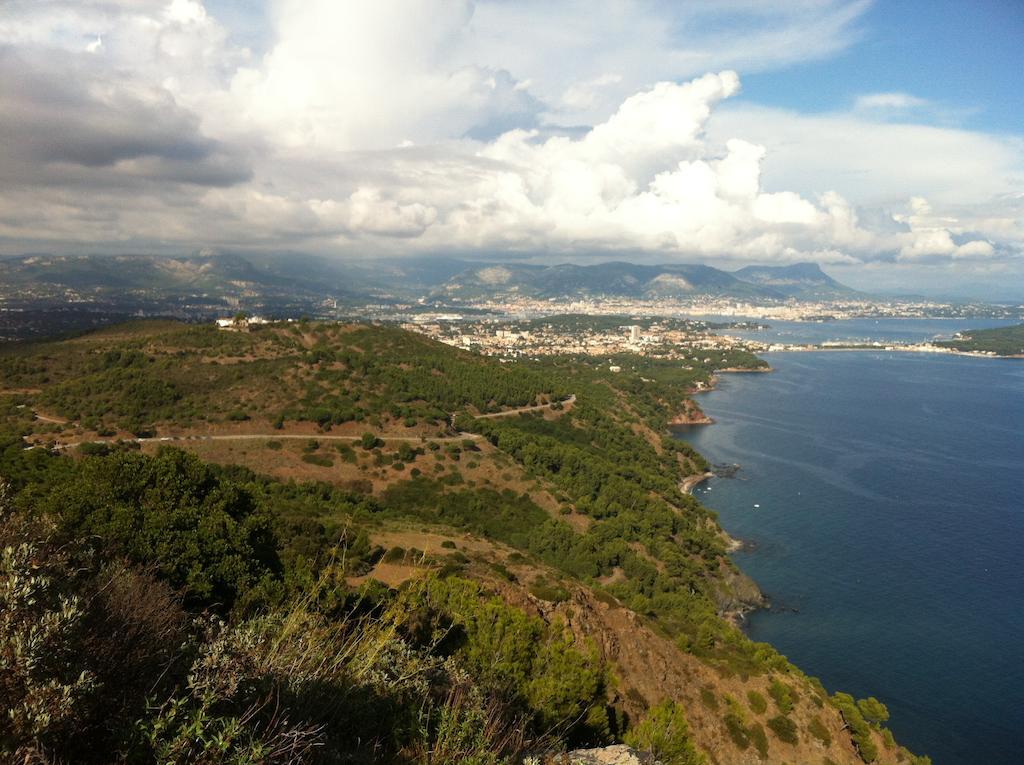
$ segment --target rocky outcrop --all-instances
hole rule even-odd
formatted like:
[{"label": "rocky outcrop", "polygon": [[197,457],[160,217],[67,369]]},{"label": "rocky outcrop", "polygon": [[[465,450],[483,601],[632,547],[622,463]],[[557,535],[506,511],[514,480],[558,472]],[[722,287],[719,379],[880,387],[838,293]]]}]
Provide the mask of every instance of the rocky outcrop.
[{"label": "rocky outcrop", "polygon": [[637,751],[626,745],[616,745],[600,748],[572,751],[553,760],[558,765],[656,765],[656,761],[651,755]]},{"label": "rocky outcrop", "polygon": [[[769,673],[749,675],[725,672],[682,649],[669,637],[659,633],[643,618],[605,594],[600,599],[587,587],[569,586],[570,599],[556,604],[532,597],[520,584],[488,577],[489,586],[506,601],[550,623],[561,623],[572,635],[577,645],[592,646],[613,669],[615,682],[609,703],[623,712],[632,723],[643,719],[650,707],[667,698],[683,704],[695,744],[708,755],[711,765],[780,765],[784,763],[821,763],[827,758],[838,765],[862,765],[843,720],[835,708],[819,699],[817,689],[796,675]],[[765,758],[752,746],[737,746],[724,721],[729,698],[743,705],[751,689],[769,698],[769,684],[777,676],[796,690],[799,698],[789,716],[801,732],[797,745],[780,741],[769,730],[769,752]],[[605,763],[655,764],[627,746],[571,752],[572,759],[539,758],[546,765],[553,761],[561,765]],[[760,595],[754,583],[737,570],[727,577],[731,594],[724,596],[721,605],[748,605]],[[901,749],[886,747],[878,732],[872,734],[879,751],[878,765],[899,765]],[[828,733],[828,744],[807,733],[811,720],[816,717]],[[765,728],[768,718],[778,713],[773,709],[760,714],[748,712],[750,719]],[[616,756],[629,757],[631,752],[642,759],[608,759]]]},{"label": "rocky outcrop", "polygon": [[752,578],[737,569],[729,569],[722,572],[715,594],[716,604],[721,615],[735,624],[739,623],[746,614],[766,605],[766,600],[760,589]]},{"label": "rocky outcrop", "polygon": [[682,406],[682,411],[669,421],[669,426],[690,425],[698,425],[713,424],[714,420],[705,414],[693,399],[685,399]]}]

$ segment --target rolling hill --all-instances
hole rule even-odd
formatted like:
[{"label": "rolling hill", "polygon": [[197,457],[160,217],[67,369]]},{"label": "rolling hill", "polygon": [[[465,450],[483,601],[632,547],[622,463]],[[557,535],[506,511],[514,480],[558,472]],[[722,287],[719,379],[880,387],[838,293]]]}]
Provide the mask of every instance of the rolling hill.
[{"label": "rolling hill", "polygon": [[[662,746],[669,732],[680,762],[922,763],[891,740],[879,702],[830,693],[767,645],[751,642],[735,625],[737,614],[763,602],[757,587],[734,566],[714,514],[679,487],[683,479],[708,470],[702,457],[666,431],[669,417],[688,405],[688,389],[709,379],[714,367],[638,357],[612,375],[608,359],[561,357],[505,364],[392,328],[312,322],[278,323],[239,333],[171,322],[133,322],[68,339],[0,349],[0,477],[0,532],[7,575],[34,583],[30,598],[5,600],[0,645],[43,633],[39,656],[11,652],[19,681],[0,684],[12,714],[3,742],[100,762],[108,751],[127,752],[134,761],[479,763],[494,765],[622,739],[641,747]],[[755,367],[763,363],[738,350],[722,364]],[[43,705],[48,715],[40,721],[26,713]]]},{"label": "rolling hill", "polygon": [[748,266],[733,273],[739,280],[771,290],[786,296],[809,300],[820,299],[837,299],[854,297],[860,294],[855,290],[842,284],[825,274],[816,263],[798,263],[786,266]]},{"label": "rolling hill", "polygon": [[621,262],[609,262],[591,265],[562,264],[549,266],[513,264],[473,264],[435,290],[435,295],[446,298],[468,300],[505,295],[517,295],[540,298],[579,297],[681,298],[707,295],[754,299],[779,299],[789,296],[786,292],[770,286],[742,280],[727,272],[709,266],[686,264],[644,265]]}]

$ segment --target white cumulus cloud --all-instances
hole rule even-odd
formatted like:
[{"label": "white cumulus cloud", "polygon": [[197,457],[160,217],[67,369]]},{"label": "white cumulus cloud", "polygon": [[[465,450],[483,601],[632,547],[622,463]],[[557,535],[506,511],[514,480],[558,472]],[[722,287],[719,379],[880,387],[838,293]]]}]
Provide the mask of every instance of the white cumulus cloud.
[{"label": "white cumulus cloud", "polygon": [[[850,113],[809,116],[743,105],[735,65],[758,71],[843,50],[854,38],[864,2],[785,3],[756,13],[745,0],[664,8],[645,4],[392,0],[369,3],[326,0],[273,0],[265,46],[255,53],[239,45],[202,0],[11,0],[0,17],[0,243],[4,251],[98,247],[185,249],[219,245],[301,248],[339,254],[502,251],[581,255],[642,250],[675,259],[852,262],[990,261],[1019,255],[1023,246],[1021,184],[1024,150],[1021,139],[874,120],[870,112],[918,107],[920,100],[900,92],[865,94]],[[737,22],[730,33],[702,23],[722,12]]]}]

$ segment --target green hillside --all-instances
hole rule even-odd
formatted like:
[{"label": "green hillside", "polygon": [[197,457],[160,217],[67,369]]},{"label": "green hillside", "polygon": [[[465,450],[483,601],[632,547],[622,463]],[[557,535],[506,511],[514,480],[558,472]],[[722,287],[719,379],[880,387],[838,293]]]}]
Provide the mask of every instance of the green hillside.
[{"label": "green hillside", "polygon": [[950,341],[942,341],[935,344],[961,351],[990,354],[998,356],[1024,356],[1024,324],[988,329],[966,330]]},{"label": "green hillside", "polygon": [[[683,477],[706,470],[705,460],[665,430],[696,381],[709,382],[713,367],[622,355],[612,375],[608,359],[559,357],[506,365],[391,328],[326,324],[272,325],[247,333],[168,323],[135,323],[67,340],[6,350],[0,358],[0,540],[4,588],[0,589],[0,703],[10,712],[0,728],[0,751],[21,761],[517,763],[577,746],[621,741],[668,753],[665,763],[732,762],[750,755],[769,762],[912,762],[882,726],[884,706],[828,694],[768,645],[750,642],[732,623],[735,614],[762,602],[756,586],[733,566],[714,514],[679,488]],[[735,350],[715,358],[721,368],[763,364]]]}]

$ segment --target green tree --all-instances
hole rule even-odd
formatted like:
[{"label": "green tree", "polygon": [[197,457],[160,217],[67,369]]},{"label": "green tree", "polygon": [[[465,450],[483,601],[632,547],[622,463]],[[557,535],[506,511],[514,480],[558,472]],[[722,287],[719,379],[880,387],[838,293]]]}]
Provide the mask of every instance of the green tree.
[{"label": "green tree", "polygon": [[850,730],[851,738],[862,760],[867,763],[876,761],[878,754],[877,746],[872,739],[870,726],[864,718],[852,696],[838,691],[833,697],[833,703],[837,707]]},{"label": "green tree", "polygon": [[857,701],[857,707],[866,721],[874,725],[880,725],[889,719],[889,713],[886,705],[873,696]]},{"label": "green tree", "polygon": [[671,700],[666,700],[651,708],[638,724],[627,731],[624,737],[625,742],[636,749],[649,752],[658,760],[667,765],[705,765],[706,759],[693,742],[683,706]]},{"label": "green tree", "polygon": [[275,578],[281,569],[270,515],[259,509],[252,494],[240,484],[223,479],[195,455],[175,449],[163,449],[156,457],[124,452],[82,460],[70,477],[50,487],[37,506],[57,521],[61,532],[70,539],[92,538],[107,556],[124,557],[139,564],[156,566],[160,573],[173,587],[186,590],[190,603],[230,608],[240,595]]}]

